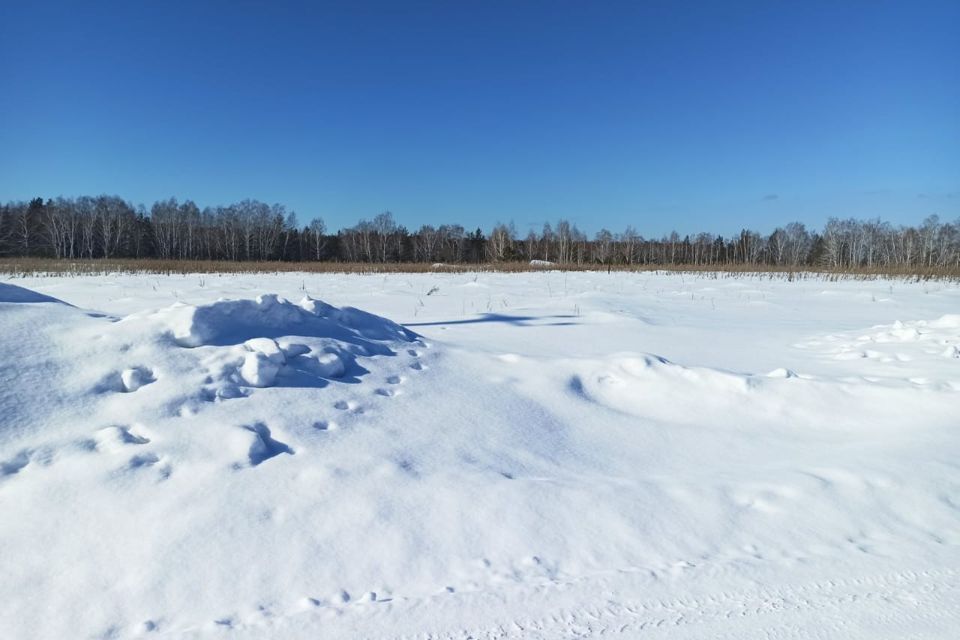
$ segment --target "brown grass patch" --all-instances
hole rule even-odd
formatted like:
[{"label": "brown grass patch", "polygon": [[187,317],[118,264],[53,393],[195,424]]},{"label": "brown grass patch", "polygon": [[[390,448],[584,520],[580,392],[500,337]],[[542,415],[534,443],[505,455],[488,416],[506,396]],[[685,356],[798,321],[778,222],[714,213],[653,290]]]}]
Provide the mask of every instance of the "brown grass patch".
[{"label": "brown grass patch", "polygon": [[144,259],[110,259],[60,260],[44,258],[0,258],[0,273],[7,277],[74,276],[145,273],[167,275],[202,274],[268,274],[297,272],[308,273],[363,274],[412,273],[465,273],[470,272],[517,273],[553,270],[568,272],[659,272],[689,274],[715,278],[750,276],[791,280],[803,280],[813,277],[830,280],[851,279],[945,280],[960,281],[960,268],[922,268],[918,267],[835,269],[804,268],[800,269],[740,264],[722,265],[640,265],[560,264],[548,266],[537,266],[522,262],[471,264],[381,263],[309,262],[240,262]]}]

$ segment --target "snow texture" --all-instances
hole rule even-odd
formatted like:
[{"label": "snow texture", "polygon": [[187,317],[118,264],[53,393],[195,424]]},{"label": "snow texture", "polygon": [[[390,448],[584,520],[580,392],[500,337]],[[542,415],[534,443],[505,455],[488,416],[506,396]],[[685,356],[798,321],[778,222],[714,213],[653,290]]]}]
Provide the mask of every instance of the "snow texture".
[{"label": "snow texture", "polygon": [[952,638],[960,620],[960,289],[956,284],[611,273],[542,272],[521,274],[105,276],[23,278],[0,284],[0,634],[5,638],[647,638]]}]

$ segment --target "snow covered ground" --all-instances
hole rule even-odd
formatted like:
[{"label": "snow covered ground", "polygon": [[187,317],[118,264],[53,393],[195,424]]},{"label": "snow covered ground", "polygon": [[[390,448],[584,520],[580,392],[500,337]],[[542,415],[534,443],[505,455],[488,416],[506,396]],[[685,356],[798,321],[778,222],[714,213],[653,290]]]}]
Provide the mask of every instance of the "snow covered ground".
[{"label": "snow covered ground", "polygon": [[960,288],[956,284],[765,279],[653,274],[543,272],[518,274],[124,276],[0,279],[0,634],[4,638],[571,638],[603,636],[630,638],[951,638],[960,624]]}]

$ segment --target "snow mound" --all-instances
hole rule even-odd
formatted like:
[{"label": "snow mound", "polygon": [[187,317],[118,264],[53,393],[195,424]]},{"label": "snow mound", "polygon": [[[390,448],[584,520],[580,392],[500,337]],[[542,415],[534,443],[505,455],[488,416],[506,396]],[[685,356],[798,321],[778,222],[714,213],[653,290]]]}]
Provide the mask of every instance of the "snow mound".
[{"label": "snow mound", "polygon": [[928,369],[937,369],[933,361],[943,358],[956,359],[960,353],[960,314],[945,314],[934,320],[896,321],[888,325],[876,325],[864,331],[837,333],[814,337],[796,346],[817,351],[836,361],[854,363],[864,360],[875,366],[883,367],[899,376],[907,369],[912,373],[924,373],[920,376],[905,375],[901,377],[923,378],[927,382],[940,382],[952,384],[953,375],[942,380],[926,375]]},{"label": "snow mound", "polygon": [[254,338],[246,341],[243,345],[250,351],[245,356],[241,371],[242,378],[251,385],[257,387],[264,387],[272,385],[281,367],[286,364],[286,359],[275,340],[268,338]]},{"label": "snow mound", "polygon": [[[207,393],[218,399],[230,399],[245,395],[240,387],[303,386],[323,386],[326,379],[348,379],[356,382],[356,376],[367,371],[355,363],[358,357],[387,356],[395,354],[393,345],[416,341],[416,334],[385,318],[350,307],[339,308],[307,296],[296,304],[272,293],[252,299],[221,299],[209,304],[194,305],[178,303],[166,308],[129,315],[114,325],[118,333],[148,334],[162,336],[188,351],[202,352],[200,365],[210,372]],[[151,369],[139,365],[121,373],[123,391],[133,391],[156,380]]]},{"label": "snow mound", "polygon": [[583,373],[574,376],[570,386],[586,398],[624,413],[691,423],[700,418],[700,411],[707,407],[712,411],[728,410],[752,395],[752,389],[760,382],[752,377],[709,368],[683,366],[656,355],[618,354],[602,360]]},{"label": "snow mound", "polygon": [[[568,389],[576,396],[619,413],[667,424],[702,425],[706,415],[711,428],[735,430],[797,428],[805,430],[844,429],[856,425],[887,423],[895,415],[908,422],[909,416],[898,403],[896,411],[889,407],[894,398],[906,395],[902,389],[876,384],[862,377],[831,378],[799,373],[782,366],[764,374],[743,373],[709,367],[681,365],[656,355],[621,353],[598,360],[574,361]],[[804,407],[818,404],[832,407],[834,422],[811,417]],[[857,398],[857,403],[851,403],[850,398]]]},{"label": "snow mound", "polygon": [[931,328],[942,329],[960,329],[960,314],[946,314],[937,319],[929,322],[928,324]]},{"label": "snow mound", "polygon": [[358,337],[373,340],[410,340],[416,337],[413,333],[386,319],[352,308],[339,309],[309,296],[303,298],[299,304],[294,304],[279,296],[271,294],[259,296],[255,299],[228,300],[222,299],[211,304],[199,305],[178,304],[151,314],[129,316],[126,320],[140,321],[144,319],[158,321],[167,328],[178,345],[186,347],[237,344],[256,338],[274,338],[286,335],[298,335],[335,338]]},{"label": "snow mound", "polygon": [[960,314],[946,314],[935,320],[929,321],[897,321],[887,326],[881,325],[873,328],[873,330],[859,337],[859,340],[864,342],[868,341],[880,343],[928,341],[958,336],[960,327]]}]

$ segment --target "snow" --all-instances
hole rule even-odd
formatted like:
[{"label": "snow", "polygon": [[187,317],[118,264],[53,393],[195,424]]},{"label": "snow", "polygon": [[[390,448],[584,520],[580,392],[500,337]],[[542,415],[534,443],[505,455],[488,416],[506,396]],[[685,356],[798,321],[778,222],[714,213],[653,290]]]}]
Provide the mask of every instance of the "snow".
[{"label": "snow", "polygon": [[0,280],[0,627],[5,637],[371,638],[778,637],[954,637],[960,598],[960,432],[960,286],[948,283],[843,280],[540,271],[514,274],[259,275],[38,277]]}]

